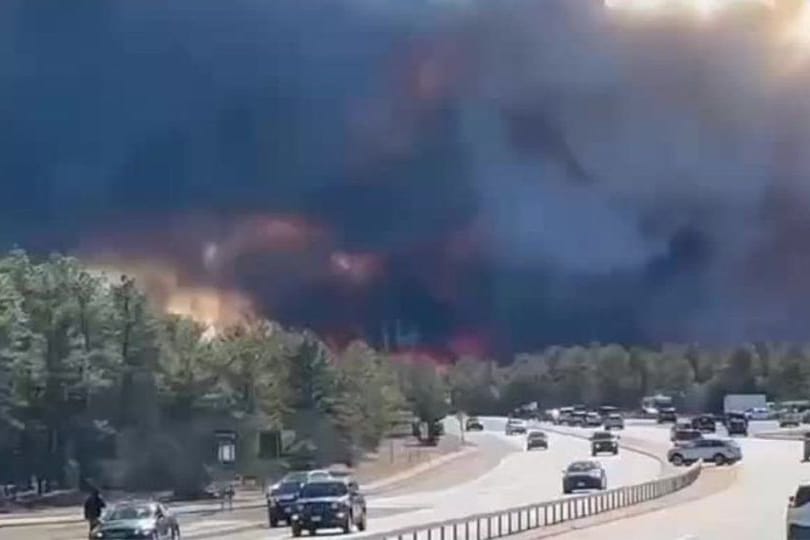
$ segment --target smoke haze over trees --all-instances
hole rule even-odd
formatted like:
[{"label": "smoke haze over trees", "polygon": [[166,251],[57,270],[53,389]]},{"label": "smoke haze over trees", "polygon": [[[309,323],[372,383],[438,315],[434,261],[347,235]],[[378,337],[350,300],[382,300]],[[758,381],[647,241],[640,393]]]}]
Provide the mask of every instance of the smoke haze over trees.
[{"label": "smoke haze over trees", "polygon": [[[174,489],[177,493],[196,494],[210,480],[218,458],[214,439],[217,429],[238,432],[239,473],[264,477],[294,463],[316,465],[353,464],[368,451],[373,451],[409,410],[431,421],[444,415],[446,391],[434,365],[398,364],[359,341],[336,353],[311,332],[286,329],[277,324],[258,319],[228,328],[215,335],[194,320],[157,312],[131,277],[111,280],[80,265],[75,259],[55,255],[44,261],[33,260],[17,250],[0,259],[0,481],[26,485],[32,475],[63,485],[77,478],[134,490]],[[260,456],[259,432],[289,433],[271,455]]]},{"label": "smoke haze over trees", "polygon": [[[599,342],[803,340],[810,311],[809,174],[810,79],[805,54],[781,38],[794,13],[743,10],[700,22],[675,18],[641,22],[609,13],[587,0],[515,1],[322,2],[177,0],[169,4],[104,0],[77,3],[6,0],[0,6],[0,243],[44,253],[56,249],[123,266],[149,264],[175,272],[178,284],[239,292],[261,314],[344,342],[359,336],[380,344],[382,325],[400,323],[424,345],[464,355],[489,351],[503,356],[548,345]],[[95,348],[92,342],[69,362],[121,353]],[[138,366],[140,351],[132,351],[127,364]],[[147,334],[151,321],[136,321]]]}]

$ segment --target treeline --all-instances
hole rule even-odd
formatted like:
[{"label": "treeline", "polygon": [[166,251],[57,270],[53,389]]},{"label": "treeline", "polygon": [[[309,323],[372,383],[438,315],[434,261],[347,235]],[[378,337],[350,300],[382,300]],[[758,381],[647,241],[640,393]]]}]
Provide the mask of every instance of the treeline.
[{"label": "treeline", "polygon": [[[37,262],[19,250],[0,258],[0,482],[25,482],[33,475],[62,485],[117,476],[116,484],[127,489],[170,489],[194,492],[211,479],[206,465],[217,458],[210,442],[212,429],[225,425],[256,436],[239,440],[238,452],[255,456],[260,433],[294,433],[283,458],[317,465],[339,461],[351,463],[366,450],[374,449],[405,411],[412,411],[425,417],[443,414],[444,384],[431,366],[396,363],[361,342],[335,353],[310,332],[287,329],[265,320],[253,320],[212,335],[207,328],[187,318],[165,315],[154,308],[136,282],[124,276],[115,280],[89,271],[73,258],[57,256]],[[269,449],[273,464],[278,465],[277,447]]]},{"label": "treeline", "polygon": [[550,408],[580,403],[592,406],[614,405],[629,409],[639,409],[642,397],[660,392],[672,396],[677,406],[687,411],[722,411],[723,396],[729,393],[764,393],[773,401],[810,399],[810,346],[778,343],[758,343],[729,348],[669,345],[657,349],[614,345],[551,347],[540,353],[518,355],[513,363],[504,367],[474,359],[460,359],[447,374],[454,406],[469,413],[508,412],[521,405],[537,401],[539,408]]}]

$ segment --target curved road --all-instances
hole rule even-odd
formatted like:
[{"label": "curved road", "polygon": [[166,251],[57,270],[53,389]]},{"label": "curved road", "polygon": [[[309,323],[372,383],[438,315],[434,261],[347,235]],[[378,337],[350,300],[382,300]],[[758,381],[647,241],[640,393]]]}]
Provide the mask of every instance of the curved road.
[{"label": "curved road", "polygon": [[[369,510],[369,533],[373,534],[409,526],[416,526],[432,521],[456,518],[468,515],[561,498],[561,470],[573,460],[591,459],[588,441],[556,433],[549,433],[549,450],[525,451],[525,436],[505,436],[504,431],[506,418],[482,418],[485,432],[465,434],[466,438],[485,450],[487,455],[499,462],[486,473],[470,478],[464,478],[464,457],[452,461],[412,484],[367,495]],[[179,516],[186,538],[216,537],[225,540],[279,540],[291,537],[288,527],[267,530],[264,509],[254,509],[202,516]],[[660,462],[647,456],[623,449],[618,456],[598,456],[607,471],[609,487],[638,483],[658,476],[662,470]],[[0,529],[0,540],[15,538],[19,540],[69,540],[77,537],[79,527],[48,526],[28,529]],[[216,534],[216,530],[241,526],[246,529],[239,532]],[[458,424],[454,419],[446,423],[447,432],[458,431]]]},{"label": "curved road", "polygon": [[[793,494],[798,483],[810,481],[810,464],[801,463],[801,442],[757,439],[750,437],[737,439],[743,451],[743,461],[736,465],[738,478],[726,489],[703,498],[635,517],[569,533],[556,537],[560,540],[599,540],[610,539],[635,540],[776,540],[785,538],[784,516],[788,497]],[[628,426],[627,433],[633,436],[668,444],[668,432],[666,428],[648,424]],[[758,431],[776,431],[776,424],[772,422],[751,422],[752,434]]]},{"label": "curved road", "polygon": [[[421,491],[392,496],[368,497],[369,510],[382,513],[369,522],[369,535],[408,526],[415,526],[436,520],[448,519],[562,497],[561,488],[561,470],[570,462],[579,459],[591,459],[589,442],[576,438],[557,434],[549,434],[549,451],[538,450],[525,452],[525,436],[508,437],[504,434],[505,418],[482,418],[485,428],[485,432],[464,434],[468,439],[480,445],[505,444],[511,446],[513,451],[505,456],[497,466],[482,476],[444,489]],[[644,481],[657,476],[662,468],[657,460],[634,452],[622,450],[618,456],[601,456],[596,458],[605,465],[611,487]],[[289,529],[265,530],[227,535],[227,540],[252,540],[289,538]],[[456,427],[454,421],[447,424],[448,432]]]}]

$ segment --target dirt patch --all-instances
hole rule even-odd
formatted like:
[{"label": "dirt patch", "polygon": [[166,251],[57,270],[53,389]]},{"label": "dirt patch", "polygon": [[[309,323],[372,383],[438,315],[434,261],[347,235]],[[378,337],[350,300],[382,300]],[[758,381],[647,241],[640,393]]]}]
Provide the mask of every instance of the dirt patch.
[{"label": "dirt patch", "polygon": [[444,435],[436,446],[421,446],[412,438],[393,438],[384,440],[376,453],[370,454],[352,469],[352,474],[361,485],[399,474],[413,468],[436,460],[442,457],[459,451],[463,448],[460,439],[452,435]]}]

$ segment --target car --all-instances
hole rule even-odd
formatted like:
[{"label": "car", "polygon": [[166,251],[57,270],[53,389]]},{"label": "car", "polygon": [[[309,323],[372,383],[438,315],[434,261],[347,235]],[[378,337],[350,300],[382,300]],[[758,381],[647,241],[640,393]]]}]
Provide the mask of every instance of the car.
[{"label": "car", "polygon": [[[281,479],[280,483],[291,483],[289,482],[305,483],[308,479],[309,471],[299,470],[301,471],[293,471],[289,472]],[[272,486],[268,490],[268,496],[270,490]]]},{"label": "car", "polygon": [[563,472],[562,488],[564,494],[570,494],[577,490],[586,489],[592,489],[603,490],[607,489],[607,482],[605,470],[599,462],[595,461],[575,461],[568,466]]},{"label": "car", "polygon": [[690,421],[687,422],[681,421],[673,423],[671,428],[669,428],[669,440],[674,442],[675,438],[675,433],[679,431],[695,431],[692,427],[692,422]]},{"label": "car", "polygon": [[465,426],[465,431],[483,431],[484,427],[482,423],[478,417],[472,416],[466,419]]},{"label": "car", "polygon": [[614,455],[618,454],[619,450],[618,440],[610,431],[597,431],[592,434],[591,439],[591,455],[595,456],[599,453],[610,453]]},{"label": "car", "polygon": [[771,415],[770,411],[766,408],[760,407],[754,407],[746,410],[746,415],[749,420],[758,421],[763,421],[771,419]]},{"label": "car", "polygon": [[715,416],[708,414],[693,417],[691,421],[691,428],[697,430],[703,433],[712,433],[716,432],[716,427]]},{"label": "car", "polygon": [[175,540],[180,538],[180,528],[176,518],[169,510],[160,503],[149,501],[140,502],[133,501],[117,503],[101,515],[100,523],[90,531],[89,537],[91,540],[112,538],[142,538],[152,540]]},{"label": "car", "polygon": [[670,440],[676,445],[694,440],[703,438],[703,434],[699,431],[694,429],[688,428],[679,428],[677,429],[673,429],[670,436]]},{"label": "car", "polygon": [[527,445],[526,447],[527,451],[536,448],[548,449],[548,439],[546,433],[541,431],[530,431],[527,436]]},{"label": "car", "polygon": [[620,414],[616,413],[609,413],[604,419],[604,429],[607,430],[615,429],[622,430],[624,429],[624,419]]},{"label": "car", "polygon": [[270,487],[266,496],[268,513],[268,518],[270,527],[277,527],[279,522],[283,521],[289,525],[294,509],[299,494],[306,482],[302,481],[298,477],[294,477],[292,481],[282,481]]},{"label": "car", "polygon": [[726,416],[725,426],[729,435],[740,435],[747,436],[748,432],[748,420],[744,413],[738,413],[728,413]]},{"label": "car", "polygon": [[315,535],[319,529],[341,529],[346,534],[350,533],[355,526],[359,531],[365,531],[367,527],[367,508],[365,499],[360,492],[356,482],[350,479],[330,479],[309,482],[302,487],[291,518],[291,531],[293,536],[297,537],[301,536],[303,530],[308,530],[311,535]]},{"label": "car", "polygon": [[604,419],[613,414],[617,414],[619,411],[618,407],[612,406],[600,406],[598,409],[600,416]]},{"label": "car", "polygon": [[787,427],[799,427],[802,419],[800,413],[792,412],[784,412],[779,415],[778,420],[778,424],[780,428]]},{"label": "car", "polygon": [[571,414],[569,418],[568,425],[575,427],[585,427],[587,413],[583,410],[574,410]]},{"label": "car", "polygon": [[600,427],[602,424],[602,418],[600,414],[596,412],[589,412],[585,414],[584,423],[585,427]]},{"label": "car", "polygon": [[333,475],[329,470],[321,469],[317,469],[306,472],[307,476],[306,482],[333,480]]},{"label": "car", "polygon": [[570,424],[571,419],[574,411],[573,407],[561,407],[558,411],[556,417],[553,421],[554,424],[561,425],[565,425]]},{"label": "car", "polygon": [[522,419],[510,418],[507,422],[505,428],[505,435],[526,434],[527,430],[527,422]]},{"label": "car", "polygon": [[734,464],[742,459],[742,453],[738,444],[734,441],[729,439],[709,438],[701,438],[679,444],[670,449],[667,454],[668,461],[676,466],[687,465],[701,460],[719,465]]},{"label": "car", "polygon": [[804,484],[798,486],[794,495],[789,498],[786,514],[786,522],[787,540],[799,540],[810,539],[810,484]]},{"label": "car", "polygon": [[677,423],[677,416],[676,409],[672,407],[660,408],[657,414],[657,423]]}]

